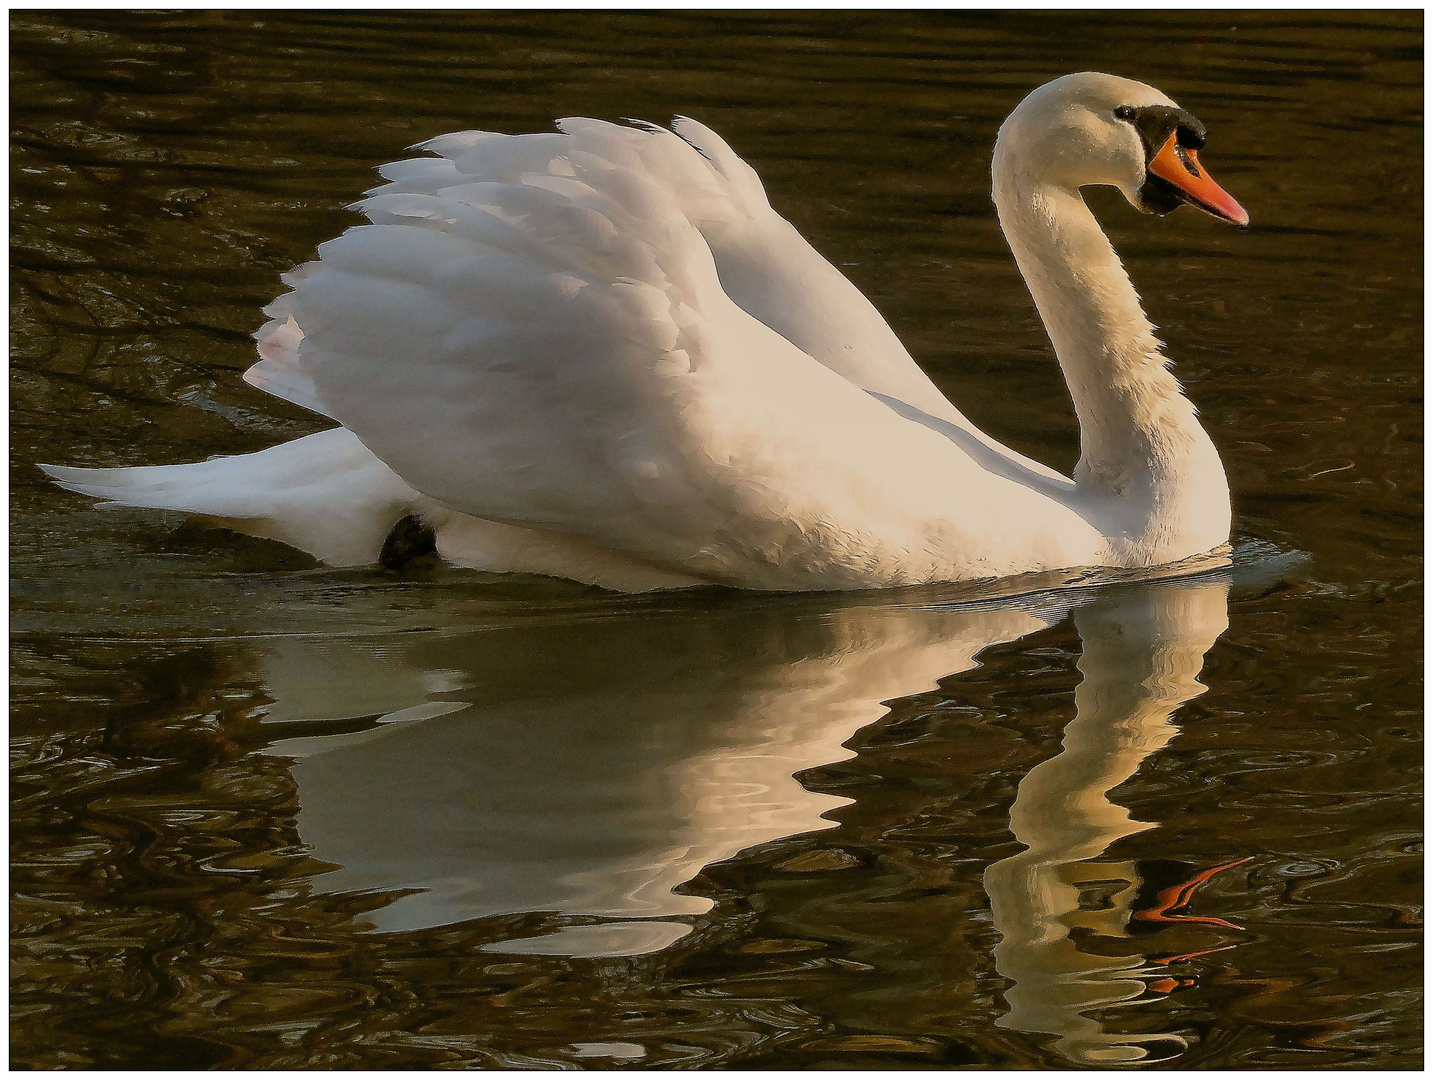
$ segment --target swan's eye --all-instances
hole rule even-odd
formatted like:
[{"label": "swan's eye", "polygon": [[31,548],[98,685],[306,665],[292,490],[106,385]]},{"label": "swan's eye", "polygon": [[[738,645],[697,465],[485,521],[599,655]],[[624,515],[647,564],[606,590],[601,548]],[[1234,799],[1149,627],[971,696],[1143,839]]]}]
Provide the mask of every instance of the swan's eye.
[{"label": "swan's eye", "polygon": [[1131,106],[1123,105],[1114,109],[1113,115],[1118,119],[1128,121],[1133,120],[1136,114],[1136,110]]}]

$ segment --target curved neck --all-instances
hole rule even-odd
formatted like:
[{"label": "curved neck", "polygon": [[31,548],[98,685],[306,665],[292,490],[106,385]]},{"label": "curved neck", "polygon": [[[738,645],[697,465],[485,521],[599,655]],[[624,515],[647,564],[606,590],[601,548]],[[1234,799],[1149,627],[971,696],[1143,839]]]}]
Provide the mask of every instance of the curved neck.
[{"label": "curved neck", "polygon": [[1081,457],[1073,476],[1078,490],[1118,516],[1118,531],[1145,547],[1157,533],[1163,556],[1181,557],[1214,547],[1228,539],[1228,487],[1219,457],[1172,373],[1123,265],[1077,189],[1026,180],[1005,155],[996,154],[994,194],[1001,224],[1049,334],[1073,401],[1080,425]]},{"label": "curved neck", "polygon": [[1077,478],[1114,480],[1144,459],[1177,448],[1167,445],[1201,434],[1193,408],[1170,371],[1137,295],[1115,251],[1078,192],[1051,185],[996,186],[996,200],[1001,223],[1054,346],[1080,420],[1082,455]]}]

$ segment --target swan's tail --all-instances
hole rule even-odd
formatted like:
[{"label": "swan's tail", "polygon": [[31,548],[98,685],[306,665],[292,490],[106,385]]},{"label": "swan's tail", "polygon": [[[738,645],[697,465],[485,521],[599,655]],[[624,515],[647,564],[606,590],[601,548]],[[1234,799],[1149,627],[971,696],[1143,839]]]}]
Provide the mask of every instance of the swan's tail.
[{"label": "swan's tail", "polygon": [[394,525],[415,510],[421,498],[346,429],[336,428],[253,453],[185,464],[126,468],[81,468],[44,465],[39,466],[64,488],[105,501],[100,505],[141,507],[185,512],[213,519],[214,523],[247,534],[282,541],[336,567],[376,563]]},{"label": "swan's tail", "polygon": [[40,465],[63,488],[101,500],[103,506],[130,506],[197,514],[213,525],[286,543],[336,567],[380,563],[394,568],[414,556],[435,550],[451,563],[475,569],[565,577],[621,591],[673,588],[705,583],[688,575],[638,562],[575,537],[473,518],[442,507],[410,488],[347,429],[336,428],[250,454],[175,465],[122,468],[83,468]]}]

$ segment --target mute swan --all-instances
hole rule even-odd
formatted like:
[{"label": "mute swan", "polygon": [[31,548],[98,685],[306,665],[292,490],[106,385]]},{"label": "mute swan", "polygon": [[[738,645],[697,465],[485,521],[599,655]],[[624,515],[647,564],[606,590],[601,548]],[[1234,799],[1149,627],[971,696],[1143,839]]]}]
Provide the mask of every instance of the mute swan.
[{"label": "mute swan", "polygon": [[1032,91],[1001,126],[993,158],[993,194],[1001,224],[1054,345],[1080,421],[1082,455],[1071,479],[1002,446],[969,422],[919,369],[873,306],[769,205],[757,175],[708,127],[679,116],[669,129],[568,118],[551,134],[450,133],[419,145],[435,156],[382,166],[383,183],[357,205],[369,221],[318,247],[319,258],[283,277],[292,290],[269,306],[247,382],[338,421],[341,426],[252,454],[181,465],[117,469],[43,468],[66,488],[118,504],[188,511],[240,531],[284,541],[334,565],[372,564],[405,533],[464,567],[554,575],[628,591],[713,583],[760,589],[854,589],[973,579],[1085,566],[1143,567],[1173,562],[1225,544],[1231,527],[1228,486],[1218,454],[1172,374],[1120,261],[1079,193],[1085,185],[1115,185],[1137,209],[1163,215],[1184,201],[1243,228],[1249,217],[1198,163],[1204,126],[1155,88],[1110,75],[1081,72]]}]

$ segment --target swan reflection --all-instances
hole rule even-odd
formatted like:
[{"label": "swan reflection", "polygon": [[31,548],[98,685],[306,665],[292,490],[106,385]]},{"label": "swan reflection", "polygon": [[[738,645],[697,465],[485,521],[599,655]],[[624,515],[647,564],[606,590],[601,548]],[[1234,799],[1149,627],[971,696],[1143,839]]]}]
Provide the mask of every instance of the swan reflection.
[{"label": "swan reflection", "polygon": [[820,601],[741,602],[717,612],[645,612],[448,636],[414,635],[380,644],[279,639],[267,659],[272,722],[382,714],[379,725],[348,736],[284,740],[272,752],[296,758],[300,833],[317,858],[340,868],[314,881],[324,891],[414,889],[368,917],[381,932],[431,927],[487,915],[539,911],[644,921],[583,926],[494,946],[498,950],[586,955],[629,954],[661,948],[689,932],[688,918],[711,909],[710,899],[674,892],[706,866],[759,843],[835,826],[822,815],[850,800],[805,789],[794,774],[851,756],[841,743],[886,712],[881,701],[935,688],[937,679],[972,668],[979,651],[1047,626],[1059,614],[1013,606],[982,610]]},{"label": "swan reflection", "polygon": [[[1090,1012],[1163,994],[1189,981],[1167,965],[1227,946],[1232,923],[1182,914],[1200,883],[1225,867],[1106,859],[1111,844],[1156,825],[1136,820],[1108,796],[1176,735],[1175,710],[1204,690],[1198,679],[1205,655],[1227,625],[1228,578],[1207,575],[1178,581],[1026,598],[975,608],[810,597],[731,601],[714,608],[595,612],[459,633],[403,634],[377,639],[277,639],[266,658],[271,725],[316,719],[367,718],[353,734],[283,739],[270,752],[295,758],[300,836],[333,871],[313,879],[321,892],[400,891],[404,894],[366,916],[378,932],[429,928],[484,916],[529,912],[592,917],[584,924],[488,946],[495,951],[589,956],[637,954],[662,949],[686,934],[712,901],[678,891],[704,868],[757,844],[835,826],[824,815],[850,800],[806,789],[795,775],[849,757],[843,742],[888,711],[881,702],[933,689],[938,680],[973,668],[981,651],[1049,627],[1074,611],[1082,675],[1061,753],[1033,768],[1019,785],[1009,822],[1024,851],[989,866],[983,880],[1000,940],[993,950],[996,968],[1010,983],[1000,1027],[1053,1035],[1066,1059],[1091,1064],[1152,1060],[1174,1037],[1111,1034]],[[1152,933],[1191,921],[1203,939],[1151,954]],[[1092,938],[1126,945],[1090,948]]]}]

